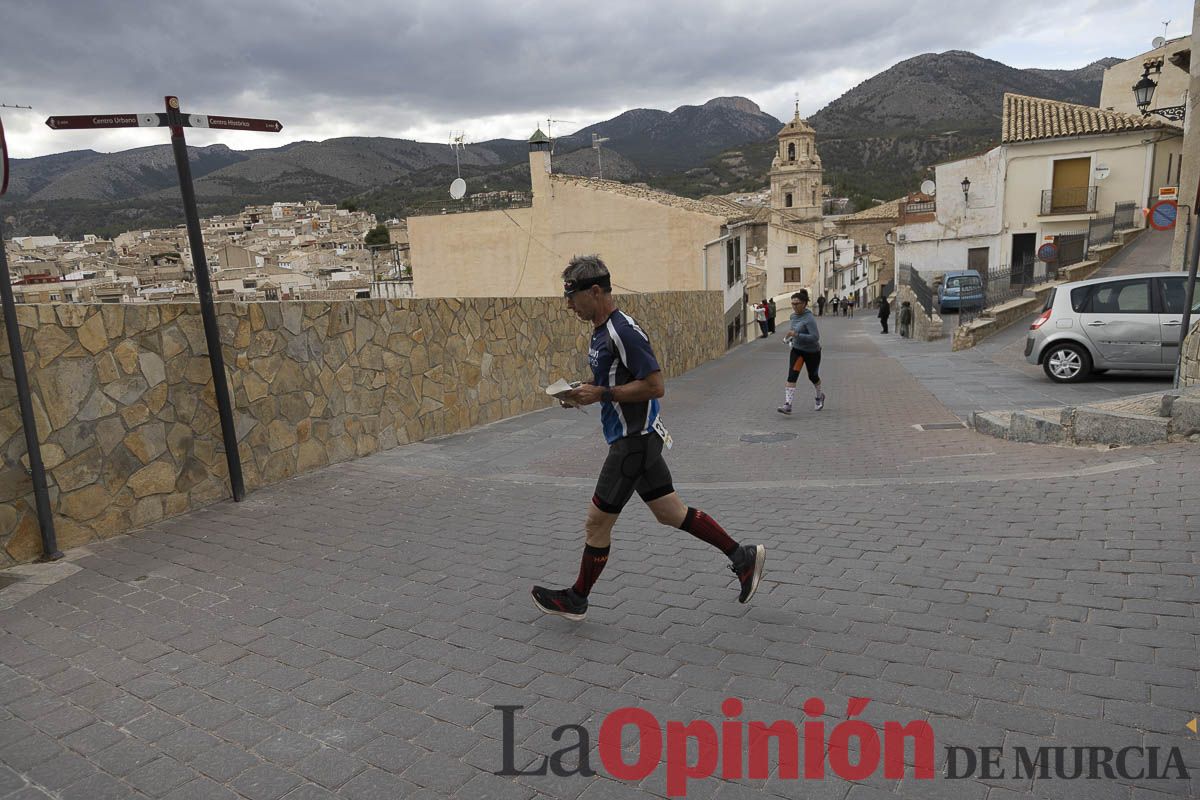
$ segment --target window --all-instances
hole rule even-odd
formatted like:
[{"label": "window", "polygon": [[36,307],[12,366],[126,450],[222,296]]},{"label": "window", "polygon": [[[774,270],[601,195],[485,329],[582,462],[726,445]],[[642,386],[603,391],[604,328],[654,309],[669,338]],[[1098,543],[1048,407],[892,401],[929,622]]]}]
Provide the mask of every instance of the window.
[{"label": "window", "polygon": [[727,286],[733,286],[736,281],[740,279],[742,275],[741,266],[741,237],[734,237],[726,241],[727,259]]},{"label": "window", "polygon": [[[1182,314],[1185,308],[1186,278],[1182,277],[1159,278],[1161,294],[1162,313],[1169,314]],[[1200,290],[1194,289],[1193,295],[1192,312],[1196,313],[1200,312]]]},{"label": "window", "polygon": [[787,245],[787,253],[790,255],[798,253],[798,245]]},{"label": "window", "polygon": [[802,282],[802,269],[798,268],[784,268],[784,283],[798,283]]},{"label": "window", "polygon": [[968,290],[977,290],[982,288],[982,284],[980,278],[973,276],[952,276],[946,282],[947,288],[956,288]]},{"label": "window", "polygon": [[1072,306],[1076,313],[1108,314],[1123,313],[1151,313],[1149,278],[1137,280],[1115,281],[1087,287],[1081,287],[1072,291]]},{"label": "window", "polygon": [[817,204],[817,191],[814,189],[812,192],[812,201],[811,205],[816,206]]},{"label": "window", "polygon": [[784,206],[788,208],[793,207],[793,194],[789,192],[784,194]]},{"label": "window", "polygon": [[787,147],[787,159],[791,161],[796,159],[796,148],[795,143],[789,143]]}]

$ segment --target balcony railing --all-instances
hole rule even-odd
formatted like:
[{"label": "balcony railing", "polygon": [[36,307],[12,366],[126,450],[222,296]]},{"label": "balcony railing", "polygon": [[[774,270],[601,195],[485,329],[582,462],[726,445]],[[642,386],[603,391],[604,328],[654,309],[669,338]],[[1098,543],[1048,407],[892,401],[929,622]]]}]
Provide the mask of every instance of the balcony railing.
[{"label": "balcony railing", "polygon": [[1042,191],[1040,215],[1091,213],[1096,211],[1097,186],[1086,187],[1056,188]]},{"label": "balcony railing", "polygon": [[470,196],[461,200],[454,200],[424,203],[408,207],[408,216],[421,216],[462,213],[532,207],[532,193],[514,191],[512,192],[495,192]]},{"label": "balcony railing", "polygon": [[922,202],[913,202],[905,204],[905,213],[911,215],[926,213],[936,213],[936,201],[924,201]]}]

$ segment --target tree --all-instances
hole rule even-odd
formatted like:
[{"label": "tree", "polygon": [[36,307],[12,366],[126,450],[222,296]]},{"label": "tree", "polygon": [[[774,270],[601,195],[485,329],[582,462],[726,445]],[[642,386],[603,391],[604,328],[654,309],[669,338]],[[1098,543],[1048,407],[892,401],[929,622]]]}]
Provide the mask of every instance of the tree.
[{"label": "tree", "polygon": [[386,226],[381,223],[367,233],[364,240],[367,246],[385,245],[390,243],[390,235]]}]

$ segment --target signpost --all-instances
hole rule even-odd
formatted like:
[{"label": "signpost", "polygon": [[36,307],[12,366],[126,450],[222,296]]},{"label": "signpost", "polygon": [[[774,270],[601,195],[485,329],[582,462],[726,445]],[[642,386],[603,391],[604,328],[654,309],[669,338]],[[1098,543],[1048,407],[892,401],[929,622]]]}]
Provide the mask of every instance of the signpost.
[{"label": "signpost", "polygon": [[[29,472],[34,489],[35,503],[43,549],[42,560],[58,560],[64,556],[58,548],[49,499],[44,466],[41,455],[36,423],[32,407],[27,372],[16,314],[15,303],[3,240],[2,222],[0,224],[0,299],[13,368],[16,389],[29,461]],[[8,157],[2,122],[0,122],[0,196],[7,191],[9,171]]]},{"label": "signpost", "polygon": [[1161,231],[1169,230],[1175,227],[1178,210],[1176,200],[1161,200],[1152,206],[1148,215],[1148,223],[1153,229]]},{"label": "signpost", "polygon": [[1047,242],[1040,246],[1037,252],[1037,257],[1044,262],[1052,262],[1057,260],[1058,256],[1058,246],[1052,242]]},{"label": "signpost", "polygon": [[183,202],[190,250],[192,258],[220,420],[233,497],[235,501],[240,501],[245,493],[238,446],[212,294],[209,272],[203,243],[183,128],[187,127],[272,132],[279,132],[283,126],[276,120],[222,116],[182,114],[177,96],[166,96],[166,113],[90,115],[49,117],[45,122],[52,130],[72,129],[132,127],[169,127]]}]

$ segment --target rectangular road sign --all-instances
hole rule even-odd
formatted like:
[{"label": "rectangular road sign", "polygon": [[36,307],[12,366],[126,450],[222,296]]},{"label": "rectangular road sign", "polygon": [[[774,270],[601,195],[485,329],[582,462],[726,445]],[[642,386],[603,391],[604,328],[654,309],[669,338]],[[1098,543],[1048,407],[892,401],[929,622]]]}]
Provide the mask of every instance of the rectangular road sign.
[{"label": "rectangular road sign", "polygon": [[166,124],[166,115],[158,113],[144,113],[140,114],[113,114],[91,115],[55,116],[48,117],[45,124],[52,129],[84,129],[107,128],[140,127],[159,127]]},{"label": "rectangular road sign", "polygon": [[193,114],[184,118],[190,127],[201,128],[241,130],[269,132],[279,132],[283,128],[278,120]]}]

